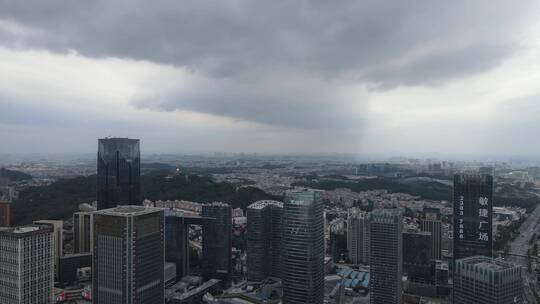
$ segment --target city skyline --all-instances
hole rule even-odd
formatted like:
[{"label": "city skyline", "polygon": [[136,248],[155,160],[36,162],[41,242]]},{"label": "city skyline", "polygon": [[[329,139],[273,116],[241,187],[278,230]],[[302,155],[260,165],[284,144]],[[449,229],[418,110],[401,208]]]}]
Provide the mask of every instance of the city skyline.
[{"label": "city skyline", "polygon": [[[186,175],[176,168],[157,163],[158,172],[143,174],[157,179],[153,182],[135,183],[131,191],[117,193],[124,179],[140,181],[139,154],[139,139],[107,138],[98,140],[97,176],[88,177],[96,181],[97,202],[80,204],[68,218],[51,215],[33,221],[35,226],[2,227],[0,231],[6,238],[0,241],[0,248],[9,254],[3,271],[9,275],[1,284],[25,275],[26,271],[12,271],[19,262],[26,269],[36,266],[40,275],[55,279],[53,287],[37,287],[36,294],[59,303],[72,299],[91,300],[95,303],[226,303],[235,298],[247,303],[259,303],[261,299],[276,303],[352,303],[357,300],[373,303],[410,303],[414,298],[439,299],[446,304],[478,303],[477,296],[485,297],[485,303],[535,303],[532,294],[536,280],[533,268],[538,269],[539,265],[532,257],[538,253],[539,239],[531,227],[540,210],[534,181],[540,178],[540,167],[529,167],[517,172],[505,166],[476,166],[473,173],[469,164],[413,162],[401,165],[370,163],[351,168],[349,163],[316,161],[300,166],[294,162],[285,166],[259,165],[257,158],[250,160],[246,170],[265,175],[275,169],[280,178],[273,184],[252,182],[246,179],[228,190],[234,193],[253,191],[251,195],[229,196],[226,185],[233,181],[223,167],[216,167],[211,179],[196,174]],[[51,249],[44,258],[45,267],[31,259],[15,259],[13,253],[32,255],[42,247],[21,249],[20,244],[35,245],[33,240],[18,244],[12,240],[45,228],[48,236],[40,246]],[[33,179],[21,172],[6,170],[2,179],[9,203],[16,206],[22,202],[11,178]],[[159,185],[158,193],[166,193],[167,200],[131,200],[132,195],[115,195],[142,189],[152,184]],[[534,195],[537,201],[500,207],[501,197],[493,195],[503,189],[508,194],[518,190],[521,195]],[[399,192],[391,191],[392,183],[380,183],[377,190],[351,191],[354,183],[396,180],[407,181]],[[188,188],[191,181],[198,181],[205,185],[196,190],[201,199],[188,200],[166,188]],[[211,184],[220,179],[220,171],[229,177],[220,183],[217,199],[212,197]],[[8,283],[7,298],[28,287]],[[113,200],[99,202],[103,184],[112,194]],[[333,189],[322,185],[341,181],[349,185]],[[447,192],[454,202],[444,201],[445,195],[430,193],[435,189]],[[297,179],[284,185],[285,176],[296,171]],[[408,192],[422,184],[425,189],[412,195]],[[255,199],[271,195],[262,189],[272,190],[274,199]],[[520,237],[511,239],[520,229]],[[24,192],[24,182],[18,188]]]},{"label": "city skyline", "polygon": [[411,1],[387,2],[375,0],[309,1],[198,0],[122,1],[0,0],[0,273],[0,304],[413,304],[540,304],[540,143],[530,135],[540,133],[540,1],[511,2],[502,0]]},{"label": "city skyline", "polygon": [[[0,2],[0,76],[4,80],[0,86],[0,137],[4,138],[0,153],[19,153],[34,151],[46,153],[91,151],[95,138],[111,135],[140,138],[147,144],[148,152],[189,153],[200,151],[295,153],[303,151],[361,153],[409,153],[430,152],[529,155],[540,146],[526,135],[537,132],[539,62],[535,56],[540,48],[538,2],[522,1],[518,4],[501,1],[455,1],[451,2],[382,4],[377,1],[345,2],[338,4],[291,2],[260,3],[225,1],[218,4],[189,1],[181,6],[170,0],[156,5],[137,0],[125,7],[102,3],[65,3],[52,0],[36,4]],[[138,21],[127,27],[122,20],[126,19]]]}]

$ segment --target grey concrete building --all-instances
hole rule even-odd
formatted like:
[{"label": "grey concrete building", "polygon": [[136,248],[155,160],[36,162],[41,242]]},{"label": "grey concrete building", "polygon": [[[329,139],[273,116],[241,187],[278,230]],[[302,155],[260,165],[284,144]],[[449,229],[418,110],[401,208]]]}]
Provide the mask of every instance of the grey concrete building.
[{"label": "grey concrete building", "polygon": [[93,265],[92,298],[94,304],[155,304],[164,303],[164,211],[159,209],[125,205],[114,208],[94,212],[93,254]]},{"label": "grey concrete building", "polygon": [[356,264],[369,264],[369,221],[366,213],[357,208],[350,208],[347,223],[347,243],[348,257],[351,263]]},{"label": "grey concrete building", "polygon": [[251,204],[247,209],[247,255],[248,281],[261,281],[269,277],[274,277],[281,278],[281,265],[282,267],[281,255],[282,239],[281,241],[282,228],[283,202],[268,200],[262,200]]},{"label": "grey concrete building", "polygon": [[285,197],[283,216],[283,233],[282,237],[283,267],[282,271],[283,293],[283,304],[310,303],[323,303],[324,287],[324,228],[322,191],[303,189],[288,190]]},{"label": "grey concrete building", "polygon": [[402,303],[402,216],[399,209],[378,209],[371,212],[369,216],[370,226],[370,268],[371,272],[370,281],[370,304],[398,304]]},{"label": "grey concrete building", "polygon": [[63,221],[59,220],[40,220],[34,221],[34,225],[50,227],[53,231],[54,256],[55,278],[58,278],[58,267],[59,259],[63,254]]},{"label": "grey concrete building", "polygon": [[230,205],[219,202],[213,202],[215,203],[202,205],[202,216],[209,219],[203,224],[203,250],[202,273],[205,280],[214,279],[219,279],[224,288],[230,287],[232,280],[232,210]]},{"label": "grey concrete building", "polygon": [[455,261],[454,280],[454,304],[505,304],[524,303],[523,294],[523,285],[522,270],[520,266],[502,260],[481,256],[474,256]]},{"label": "grey concrete building", "polygon": [[14,228],[0,228],[0,303],[5,304],[53,304],[54,267],[54,248],[53,231],[50,227],[34,225]]},{"label": "grey concrete building", "polygon": [[93,239],[92,235],[93,231],[93,212],[77,212],[73,214],[73,252],[77,254],[80,253],[88,253],[92,251],[92,243]]},{"label": "grey concrete building", "polygon": [[440,210],[435,208],[424,208],[422,217],[421,222],[421,230],[430,233],[432,237],[432,259],[439,260],[441,259],[442,231],[442,223],[441,219]]}]

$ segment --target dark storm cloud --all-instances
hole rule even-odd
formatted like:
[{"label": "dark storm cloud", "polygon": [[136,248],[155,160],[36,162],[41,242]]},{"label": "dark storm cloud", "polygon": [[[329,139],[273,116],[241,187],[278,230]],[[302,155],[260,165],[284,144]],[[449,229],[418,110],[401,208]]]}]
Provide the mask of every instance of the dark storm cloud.
[{"label": "dark storm cloud", "polygon": [[[322,123],[329,126],[347,125],[360,118],[348,110],[340,85],[358,83],[384,89],[405,85],[428,85],[484,71],[496,66],[518,48],[516,32],[520,32],[530,16],[526,1],[377,1],[249,1],[235,0],[213,1],[58,1],[48,0],[31,2],[14,0],[0,2],[0,18],[37,31],[26,39],[16,34],[2,43],[19,48],[44,48],[59,52],[66,52],[71,49],[90,57],[115,57],[145,60],[187,68],[194,73],[212,79],[209,86],[177,92],[160,99],[134,100],[136,106],[164,110],[188,110],[289,127],[311,128]],[[303,85],[290,87],[290,82],[300,84],[306,76],[313,81],[314,87]]]},{"label": "dark storm cloud", "polygon": [[[274,75],[276,80],[267,79],[255,81],[238,80],[232,81],[221,79],[214,80],[209,84],[194,85],[184,90],[179,90],[172,94],[158,99],[148,99],[136,100],[131,103],[137,107],[171,111],[178,109],[200,112],[242,120],[284,127],[304,129],[319,129],[323,128],[340,129],[360,126],[361,118],[359,114],[351,110],[350,98],[346,97],[346,91],[337,88],[325,82],[307,79],[291,79],[283,75]],[[352,101],[360,104],[363,100]]]},{"label": "dark storm cloud", "polygon": [[[386,67],[372,70],[370,76],[375,87],[379,89],[386,89],[402,85],[412,86],[421,84],[426,85],[437,85],[446,80],[461,76],[475,74],[486,70],[497,65],[503,59],[511,55],[518,47],[511,45],[478,45],[457,50],[449,51],[442,50],[436,54],[416,60],[406,64]],[[417,71],[422,71],[422,73],[417,73]]]},{"label": "dark storm cloud", "polygon": [[[456,52],[466,56],[468,48],[473,51],[469,56],[476,58],[480,66],[484,69],[484,60],[495,61],[491,56],[500,59],[500,54],[487,54],[486,58],[477,58],[474,46],[506,47],[513,46],[513,37],[527,13],[526,2],[512,3],[505,1],[403,1],[396,2],[372,1],[207,1],[203,0],[183,1],[43,1],[30,2],[13,0],[0,2],[0,17],[29,27],[44,30],[44,36],[26,43],[63,51],[73,49],[91,56],[115,56],[149,60],[188,67],[215,75],[236,74],[259,65],[285,64],[330,75],[347,71],[361,75],[370,81],[369,69],[398,58],[424,43],[440,43],[443,48],[425,56],[437,58],[439,52]],[[442,69],[455,62],[439,62]],[[469,40],[463,48],[458,47],[463,39]],[[418,69],[410,72],[422,72],[421,65]],[[457,69],[452,75],[462,72]],[[429,70],[429,78],[433,72]]]}]

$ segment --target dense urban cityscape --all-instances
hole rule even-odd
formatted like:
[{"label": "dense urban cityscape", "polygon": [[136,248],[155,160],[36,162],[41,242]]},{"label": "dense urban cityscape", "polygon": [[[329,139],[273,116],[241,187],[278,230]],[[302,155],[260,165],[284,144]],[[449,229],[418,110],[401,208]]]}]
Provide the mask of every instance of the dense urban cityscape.
[{"label": "dense urban cityscape", "polygon": [[535,137],[540,131],[540,1],[474,0],[432,1],[326,0],[157,0],[28,1],[0,0],[0,304],[540,304],[540,143]]},{"label": "dense urban cityscape", "polygon": [[[363,162],[344,156],[276,156],[251,154],[191,156],[151,156],[150,162],[141,159],[139,139],[104,138],[98,140],[97,166],[94,172],[84,155],[78,160],[56,161],[44,160],[4,162],[0,182],[0,257],[0,303],[11,303],[537,303],[540,271],[538,245],[540,207],[540,167],[472,161],[441,161],[433,159],[394,158],[383,162]],[[64,197],[63,192],[75,190],[64,182],[78,180],[81,175],[95,183],[95,200],[84,201],[84,197]],[[231,185],[232,192],[261,191],[229,202],[204,196],[204,192],[216,191],[212,185]],[[171,198],[163,185],[180,181],[188,189],[205,176],[201,187]],[[56,211],[49,206],[29,204],[34,190],[59,205]],[[160,187],[162,200],[148,193],[148,176]],[[23,216],[31,208],[36,208],[35,219]],[[57,193],[47,193],[52,187],[65,187]],[[189,197],[202,197],[200,202]]]}]

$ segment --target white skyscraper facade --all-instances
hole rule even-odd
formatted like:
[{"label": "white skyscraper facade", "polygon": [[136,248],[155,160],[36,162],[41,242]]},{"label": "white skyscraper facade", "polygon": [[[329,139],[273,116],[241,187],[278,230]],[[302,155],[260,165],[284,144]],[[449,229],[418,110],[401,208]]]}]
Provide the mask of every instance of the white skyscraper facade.
[{"label": "white skyscraper facade", "polygon": [[14,228],[0,228],[0,303],[5,304],[53,304],[54,267],[54,248],[53,231],[49,227],[41,226],[25,226]]}]

